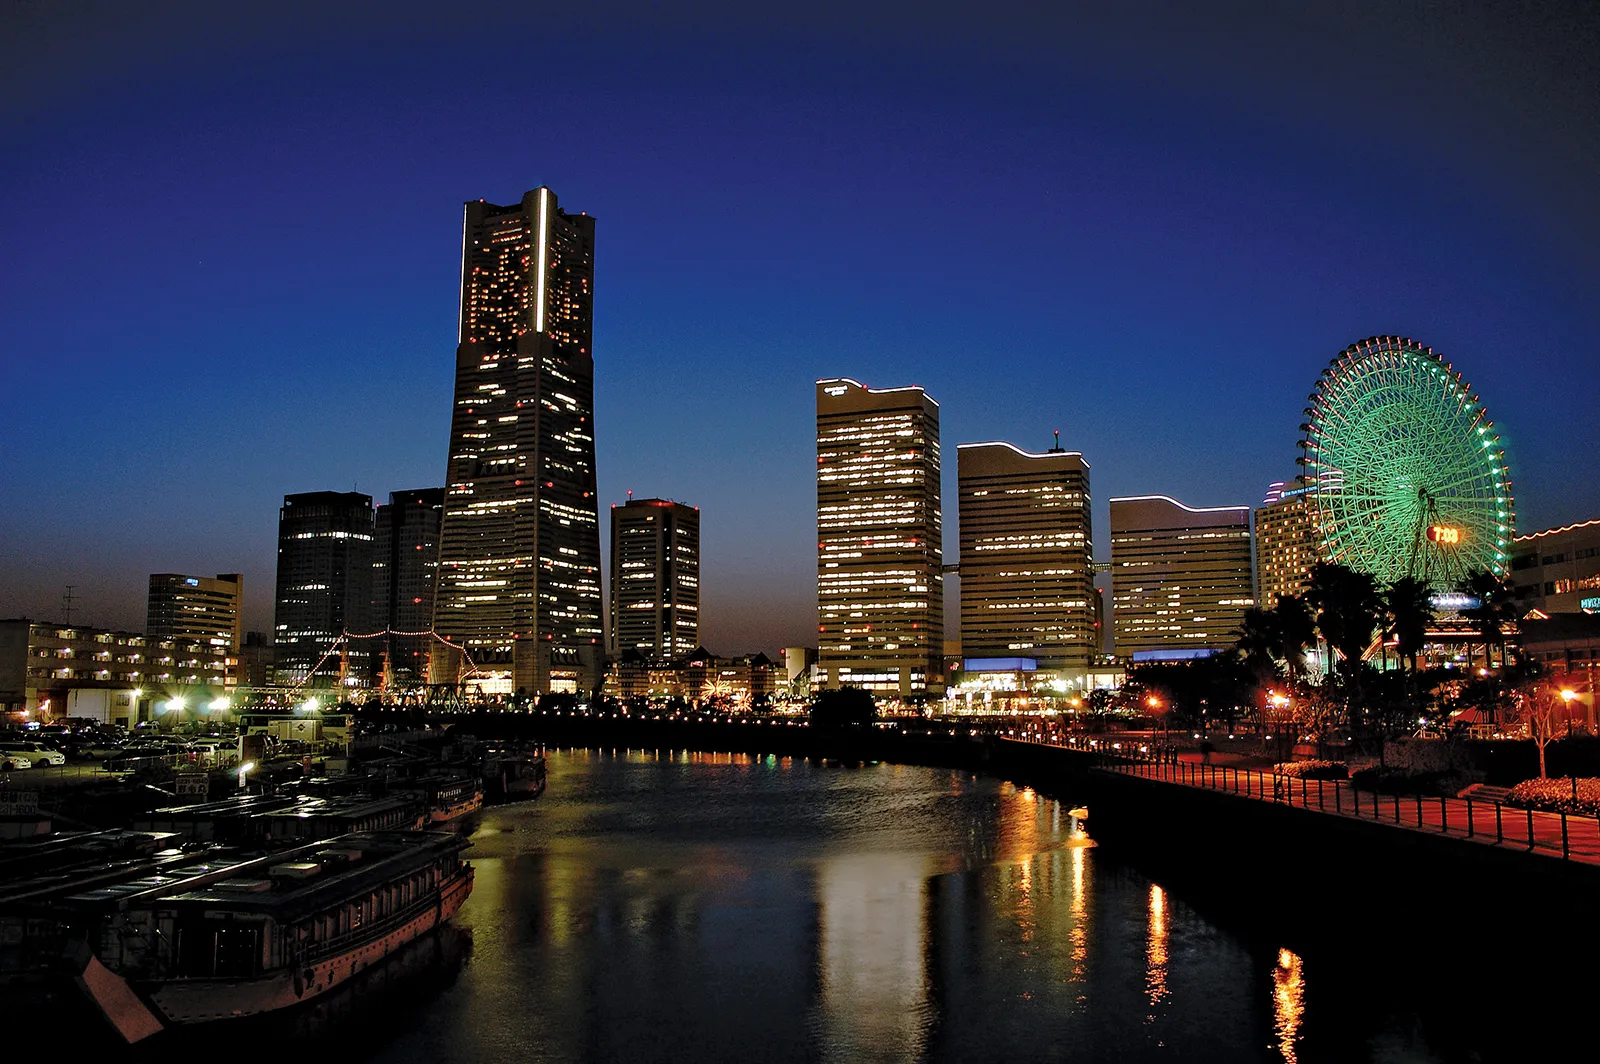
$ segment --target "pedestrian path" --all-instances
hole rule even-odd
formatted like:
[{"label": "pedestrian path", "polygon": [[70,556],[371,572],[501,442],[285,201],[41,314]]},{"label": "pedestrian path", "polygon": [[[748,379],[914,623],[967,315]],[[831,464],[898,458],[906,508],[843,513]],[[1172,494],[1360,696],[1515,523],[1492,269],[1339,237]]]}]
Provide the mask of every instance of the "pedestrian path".
[{"label": "pedestrian path", "polygon": [[1503,847],[1593,865],[1600,865],[1600,818],[1575,814],[1538,812],[1471,796],[1464,798],[1380,795],[1355,789],[1347,780],[1311,780],[1258,770],[1206,763],[1200,755],[1184,754],[1173,760],[1148,760],[1095,752],[1097,768],[1174,785],[1227,793],[1241,799],[1277,803],[1319,814],[1371,821],[1413,831],[1458,838],[1466,842]]}]

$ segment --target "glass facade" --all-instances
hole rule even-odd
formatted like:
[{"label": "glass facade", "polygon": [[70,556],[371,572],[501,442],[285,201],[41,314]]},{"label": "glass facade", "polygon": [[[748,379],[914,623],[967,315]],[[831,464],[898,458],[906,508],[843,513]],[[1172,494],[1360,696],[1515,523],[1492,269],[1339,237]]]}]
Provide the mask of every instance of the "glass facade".
[{"label": "glass facade", "polygon": [[1235,643],[1245,610],[1254,604],[1249,506],[1192,508],[1164,495],[1114,499],[1110,503],[1114,641],[1117,656],[1127,658],[1138,652],[1183,649],[1223,649]]},{"label": "glass facade", "polygon": [[824,687],[856,686],[905,698],[943,691],[943,595],[938,404],[917,387],[875,390],[841,377],[817,382],[817,448],[819,684]]},{"label": "glass facade", "polygon": [[1007,443],[964,444],[958,447],[961,647],[966,659],[1011,659],[1020,655],[1037,661],[1039,669],[1085,671],[1097,650],[1088,463],[1075,451],[1025,452]]},{"label": "glass facade", "polygon": [[592,313],[594,218],[561,210],[554,193],[542,186],[509,207],[470,201],[465,208],[456,377],[434,628],[453,648],[435,650],[429,675],[434,682],[466,681],[488,694],[589,690],[597,681],[603,631],[593,405]]}]

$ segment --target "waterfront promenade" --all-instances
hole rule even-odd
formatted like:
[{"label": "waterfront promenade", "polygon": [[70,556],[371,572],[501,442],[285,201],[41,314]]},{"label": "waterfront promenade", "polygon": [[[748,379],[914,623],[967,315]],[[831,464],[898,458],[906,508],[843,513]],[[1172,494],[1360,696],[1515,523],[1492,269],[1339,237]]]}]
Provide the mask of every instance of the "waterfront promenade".
[{"label": "waterfront promenade", "polygon": [[1072,751],[1092,760],[1092,770],[1144,779],[1160,785],[1219,793],[1247,801],[1279,805],[1315,815],[1361,820],[1402,830],[1458,839],[1465,843],[1518,850],[1543,857],[1600,866],[1600,819],[1584,815],[1532,811],[1489,800],[1430,796],[1381,794],[1355,789],[1348,780],[1310,780],[1256,769],[1205,763],[1200,754],[1183,753],[1174,761],[1088,748],[1081,743],[1059,744],[1007,738],[1004,742]]}]

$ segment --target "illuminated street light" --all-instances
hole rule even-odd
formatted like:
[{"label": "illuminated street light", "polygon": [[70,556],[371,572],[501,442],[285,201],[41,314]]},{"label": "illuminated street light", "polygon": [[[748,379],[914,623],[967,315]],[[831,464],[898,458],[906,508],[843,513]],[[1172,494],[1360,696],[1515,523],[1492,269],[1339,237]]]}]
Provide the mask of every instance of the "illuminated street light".
[{"label": "illuminated street light", "polygon": [[208,704],[208,709],[213,712],[220,712],[228,710],[232,704],[227,697],[217,697]]},{"label": "illuminated street light", "polygon": [[238,770],[238,782],[241,789],[246,785],[246,777],[248,772],[256,768],[256,763],[252,761],[247,761],[240,764]]},{"label": "illuminated street light", "polygon": [[167,701],[166,708],[168,712],[181,712],[186,709],[186,700],[181,696],[174,696]]},{"label": "illuminated street light", "polygon": [[1564,702],[1569,704],[1578,698],[1578,694],[1574,689],[1568,688],[1564,688],[1560,690],[1560,695]]}]

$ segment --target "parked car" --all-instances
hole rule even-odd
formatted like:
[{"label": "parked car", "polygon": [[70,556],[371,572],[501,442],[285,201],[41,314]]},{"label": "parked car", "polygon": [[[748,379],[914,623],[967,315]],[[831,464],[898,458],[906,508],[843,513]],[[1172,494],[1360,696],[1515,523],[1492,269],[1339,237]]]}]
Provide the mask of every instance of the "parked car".
[{"label": "parked car", "polygon": [[0,752],[0,771],[10,771],[31,768],[33,763],[29,758],[15,754]]},{"label": "parked car", "polygon": [[186,752],[188,748],[182,743],[141,741],[130,745],[121,751],[102,760],[102,767],[111,770],[125,770],[136,766],[141,762]]},{"label": "parked car", "polygon": [[67,762],[64,754],[42,743],[30,741],[0,741],[0,753],[10,756],[28,758],[30,766],[43,765],[63,765]]}]

